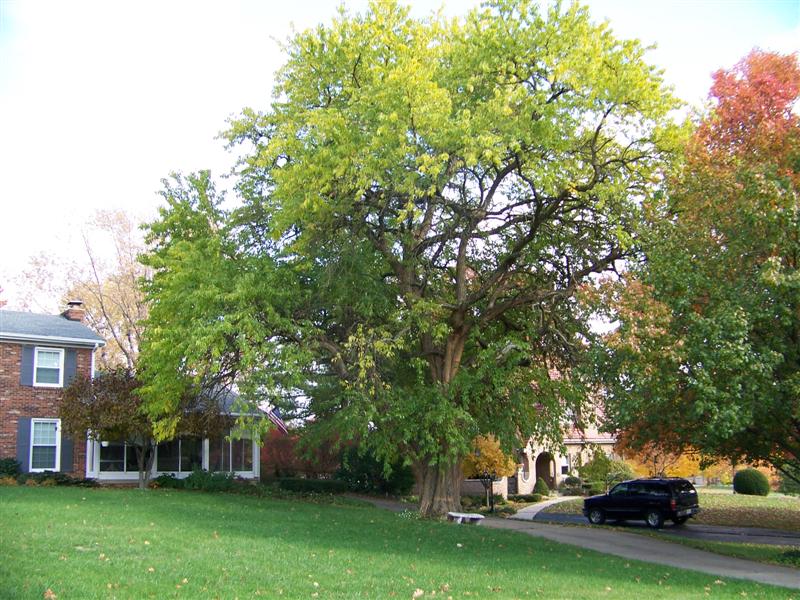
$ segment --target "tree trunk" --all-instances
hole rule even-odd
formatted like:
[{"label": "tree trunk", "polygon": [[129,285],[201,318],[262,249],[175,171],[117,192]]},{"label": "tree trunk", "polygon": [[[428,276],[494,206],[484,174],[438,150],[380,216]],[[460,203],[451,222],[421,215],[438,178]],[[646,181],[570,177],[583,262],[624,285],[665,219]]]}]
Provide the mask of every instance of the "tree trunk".
[{"label": "tree trunk", "polygon": [[419,463],[413,466],[419,487],[420,501],[419,511],[423,517],[438,517],[446,515],[449,511],[461,511],[460,493],[463,476],[460,462],[453,465],[427,464]]},{"label": "tree trunk", "polygon": [[146,489],[148,484],[153,462],[154,462],[155,454],[152,442],[148,441],[141,445],[136,445],[137,464],[139,471],[138,489],[142,490]]},{"label": "tree trunk", "polygon": [[[425,517],[441,517],[452,511],[461,511],[460,491],[463,478],[462,461],[458,460],[453,464],[432,464],[433,460],[424,458],[413,465],[420,496],[420,514]],[[431,337],[425,336],[421,339],[423,350],[427,354],[431,378],[435,384],[444,390],[453,381],[459,370],[464,349],[469,332],[469,326],[465,324],[465,314],[462,309],[454,312],[450,319],[451,331],[443,347],[437,352]],[[440,455],[446,455],[446,448],[439,449]]]}]

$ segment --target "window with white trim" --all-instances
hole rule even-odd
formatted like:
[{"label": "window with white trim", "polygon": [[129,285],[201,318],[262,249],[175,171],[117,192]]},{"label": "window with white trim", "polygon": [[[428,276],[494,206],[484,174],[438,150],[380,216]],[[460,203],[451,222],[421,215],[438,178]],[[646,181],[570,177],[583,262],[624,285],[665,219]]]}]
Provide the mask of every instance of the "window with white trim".
[{"label": "window with white trim", "polygon": [[34,386],[47,387],[63,387],[64,363],[64,350],[56,348],[48,348],[36,347],[34,355],[34,373],[33,382]]},{"label": "window with white trim", "polygon": [[138,460],[136,447],[120,441],[103,441],[100,443],[99,466],[100,472],[134,472],[138,473]]},{"label": "window with white trim", "polygon": [[236,440],[224,437],[213,438],[209,439],[209,470],[213,472],[248,472],[253,471],[253,456],[254,452],[253,441],[248,432],[241,432],[240,439]]},{"label": "window with white trim", "polygon": [[189,437],[176,439],[158,444],[156,458],[157,471],[162,472],[190,472],[196,469],[202,469],[202,454],[203,444],[201,438]]},{"label": "window with white trim", "polygon": [[30,472],[55,471],[60,471],[60,454],[61,436],[60,419],[31,419]]}]

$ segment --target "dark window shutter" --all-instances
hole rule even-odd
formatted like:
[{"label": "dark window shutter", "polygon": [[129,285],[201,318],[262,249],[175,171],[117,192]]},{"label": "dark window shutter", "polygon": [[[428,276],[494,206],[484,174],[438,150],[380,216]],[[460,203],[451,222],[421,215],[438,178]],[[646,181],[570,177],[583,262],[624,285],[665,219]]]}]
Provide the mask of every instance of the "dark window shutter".
[{"label": "dark window shutter", "polygon": [[25,386],[33,386],[34,349],[34,346],[22,346],[22,351],[20,371],[20,385]]},{"label": "dark window shutter", "polygon": [[74,445],[72,440],[63,436],[63,430],[62,433],[61,443],[60,472],[70,473],[73,472],[73,467]]},{"label": "dark window shutter", "polygon": [[27,417],[19,417],[17,427],[17,438],[16,459],[20,462],[22,472],[27,474],[30,470],[30,444],[31,422],[31,418]]},{"label": "dark window shutter", "polygon": [[65,371],[64,376],[64,386],[66,387],[72,382],[76,375],[77,369],[77,353],[75,349],[66,349],[65,354],[64,367]]}]

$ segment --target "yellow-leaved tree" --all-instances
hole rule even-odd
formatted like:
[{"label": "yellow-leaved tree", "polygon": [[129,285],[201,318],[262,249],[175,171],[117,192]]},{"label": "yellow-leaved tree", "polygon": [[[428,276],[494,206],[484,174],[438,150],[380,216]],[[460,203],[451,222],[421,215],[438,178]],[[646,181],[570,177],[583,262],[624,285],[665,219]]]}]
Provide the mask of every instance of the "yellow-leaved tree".
[{"label": "yellow-leaved tree", "polygon": [[468,454],[463,463],[463,470],[465,477],[471,478],[487,473],[500,477],[513,475],[516,471],[516,463],[513,458],[504,453],[497,438],[490,434],[477,436],[473,441],[474,449],[472,453]]}]

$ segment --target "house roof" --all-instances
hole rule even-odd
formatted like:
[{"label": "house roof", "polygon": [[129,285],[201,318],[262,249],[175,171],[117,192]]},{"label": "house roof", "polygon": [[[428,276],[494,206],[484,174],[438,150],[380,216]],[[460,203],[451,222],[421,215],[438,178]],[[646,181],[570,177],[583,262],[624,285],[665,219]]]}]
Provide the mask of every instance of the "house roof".
[{"label": "house roof", "polygon": [[216,386],[202,393],[205,397],[216,402],[219,407],[220,413],[233,416],[241,414],[252,416],[262,416],[267,412],[259,406],[257,412],[240,413],[239,411],[242,407],[236,405],[240,397],[238,393],[229,387],[218,387]]},{"label": "house roof", "polygon": [[14,311],[0,310],[0,340],[86,346],[104,345],[106,341],[87,326],[77,321],[70,320],[60,315],[46,315]]}]

